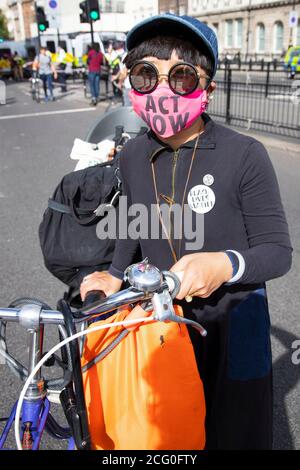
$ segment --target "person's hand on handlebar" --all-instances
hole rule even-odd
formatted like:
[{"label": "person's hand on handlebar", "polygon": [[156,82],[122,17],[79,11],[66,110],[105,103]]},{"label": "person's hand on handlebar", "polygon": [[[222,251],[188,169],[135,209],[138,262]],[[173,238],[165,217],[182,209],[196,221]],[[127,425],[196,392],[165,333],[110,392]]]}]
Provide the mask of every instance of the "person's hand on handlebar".
[{"label": "person's hand on handlebar", "polygon": [[93,273],[85,276],[80,286],[80,293],[83,302],[88,292],[93,291],[103,291],[107,297],[108,296],[119,291],[121,287],[123,281],[113,276],[106,271],[99,272],[97,271]]},{"label": "person's hand on handlebar", "polygon": [[208,297],[224,283],[230,280],[233,274],[233,269],[229,258],[225,252],[202,252],[183,256],[171,269],[170,271],[175,273],[183,271],[184,273],[181,282],[181,287],[177,297],[178,299],[182,299],[188,296],[195,296],[204,298]]}]

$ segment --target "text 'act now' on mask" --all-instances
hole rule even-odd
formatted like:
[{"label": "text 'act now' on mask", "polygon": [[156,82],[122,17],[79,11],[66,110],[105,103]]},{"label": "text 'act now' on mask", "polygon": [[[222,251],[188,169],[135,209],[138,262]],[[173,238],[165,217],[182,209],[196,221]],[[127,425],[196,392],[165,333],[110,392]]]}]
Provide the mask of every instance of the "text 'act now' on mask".
[{"label": "text 'act now' on mask", "polygon": [[208,103],[208,99],[206,90],[199,89],[188,95],[181,96],[175,95],[168,86],[160,85],[152,93],[146,94],[139,93],[134,90],[130,90],[130,97],[134,110],[158,136],[167,138],[176,134],[186,128],[190,127],[196,119],[200,117],[202,113],[206,110]]}]

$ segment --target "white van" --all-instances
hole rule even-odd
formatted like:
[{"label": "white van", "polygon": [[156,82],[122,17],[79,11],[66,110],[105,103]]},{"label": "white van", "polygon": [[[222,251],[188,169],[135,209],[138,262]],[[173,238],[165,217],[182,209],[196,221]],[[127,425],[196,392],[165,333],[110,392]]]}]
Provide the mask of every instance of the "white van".
[{"label": "white van", "polygon": [[26,57],[27,55],[27,50],[25,45],[25,41],[16,41],[8,40],[0,43],[0,55],[7,54],[11,56],[13,56],[16,51],[21,57]]},{"label": "white van", "polygon": [[51,53],[55,54],[57,51],[59,43],[60,42],[64,50],[68,53],[73,54],[72,45],[72,41],[68,35],[66,34],[60,34],[58,39],[58,34],[44,34],[42,35],[41,36],[41,45],[47,48]]},{"label": "white van", "polygon": [[[80,34],[76,36],[76,38],[72,40],[73,50],[73,55],[79,59],[80,60],[88,51],[88,46],[92,44],[91,34],[89,33],[83,33],[85,34]],[[100,33],[96,32],[94,34],[94,43],[98,43],[100,48],[100,50],[103,54],[105,52],[103,43],[101,39]]]}]

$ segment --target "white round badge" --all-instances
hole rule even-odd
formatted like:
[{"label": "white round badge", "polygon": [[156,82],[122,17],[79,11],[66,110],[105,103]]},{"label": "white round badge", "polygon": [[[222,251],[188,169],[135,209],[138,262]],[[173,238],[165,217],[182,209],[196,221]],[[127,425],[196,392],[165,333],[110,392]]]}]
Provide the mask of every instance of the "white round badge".
[{"label": "white round badge", "polygon": [[188,203],[190,208],[197,213],[202,214],[209,213],[207,212],[211,211],[215,204],[215,195],[212,189],[205,185],[197,185],[190,190],[188,196]]},{"label": "white round badge", "polygon": [[210,186],[214,183],[214,177],[210,174],[206,174],[203,178],[203,182],[205,185]]}]

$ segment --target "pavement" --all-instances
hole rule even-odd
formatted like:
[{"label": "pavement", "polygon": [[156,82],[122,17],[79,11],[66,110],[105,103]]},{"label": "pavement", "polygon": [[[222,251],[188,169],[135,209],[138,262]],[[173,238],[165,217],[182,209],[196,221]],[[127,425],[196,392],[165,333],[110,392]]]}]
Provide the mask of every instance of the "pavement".
[{"label": "pavement", "polygon": [[290,137],[280,136],[265,133],[257,131],[248,131],[236,126],[232,126],[230,127],[241,133],[252,137],[258,140],[266,147],[273,149],[278,149],[284,151],[293,152],[300,155],[300,144],[298,139]]},{"label": "pavement", "polygon": [[[40,298],[54,308],[65,287],[45,269],[38,239],[38,228],[49,197],[64,174],[73,170],[75,165],[69,156],[75,136],[83,139],[94,122],[110,103],[103,101],[95,108],[91,108],[84,97],[82,88],[78,83],[70,87],[71,94],[63,96],[56,92],[58,99],[53,103],[33,103],[28,95],[28,83],[10,84],[7,88],[9,104],[0,106],[0,209],[1,216],[0,231],[0,306],[7,306],[13,299],[26,295]],[[272,135],[255,133],[256,138],[266,145],[277,174],[288,221],[294,250],[293,266],[290,272],[282,278],[271,281],[267,285],[272,323],[272,339],[274,374],[274,449],[300,449],[300,365],[292,364],[293,342],[300,339],[299,309],[300,301],[300,207],[299,203],[300,159],[299,145],[292,139],[278,139]],[[17,397],[20,386],[17,380],[5,366],[0,364],[0,416],[6,416]],[[27,350],[25,334],[19,327],[9,325],[8,330],[8,346],[24,362]],[[58,336],[54,328],[47,328],[45,340],[45,351],[57,342]],[[49,449],[66,448],[66,444],[46,439],[43,448]],[[53,413],[63,422],[59,406],[54,406]],[[9,444],[13,446],[13,435]]]}]

